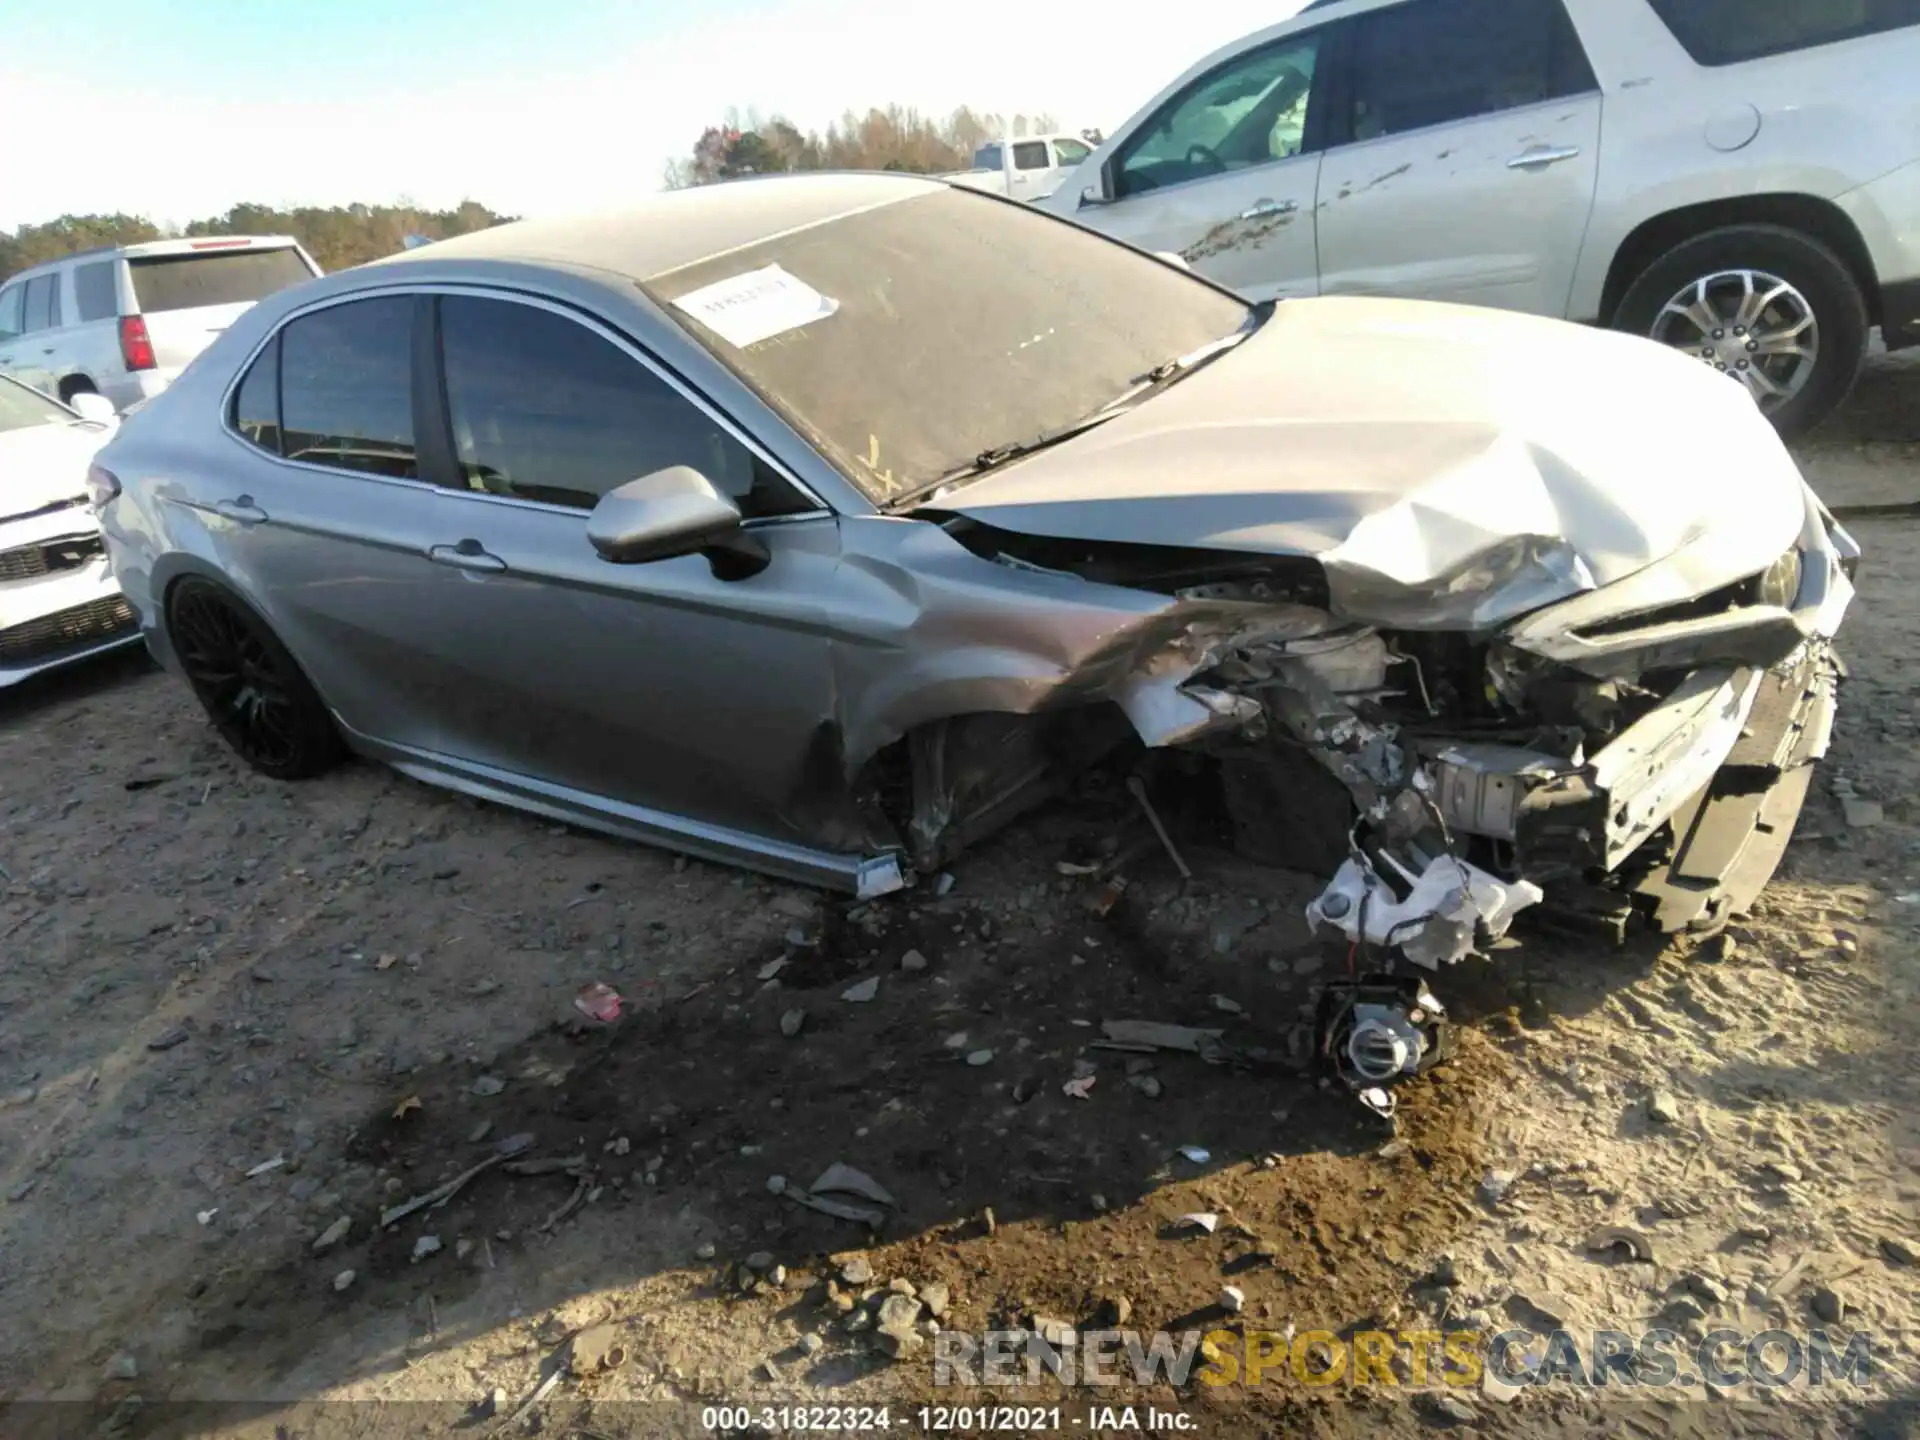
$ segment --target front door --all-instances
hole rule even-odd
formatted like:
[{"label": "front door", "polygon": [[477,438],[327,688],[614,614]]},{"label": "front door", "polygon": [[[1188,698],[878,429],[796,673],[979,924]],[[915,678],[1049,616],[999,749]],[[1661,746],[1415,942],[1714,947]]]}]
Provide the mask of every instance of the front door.
[{"label": "front door", "polygon": [[1602,103],[1592,71],[1560,0],[1409,0],[1351,21],[1350,58],[1329,114],[1328,147],[1319,178],[1317,233],[1322,294],[1389,295],[1474,304],[1563,317],[1595,192]]},{"label": "front door", "polygon": [[1317,142],[1320,62],[1326,31],[1313,31],[1238,54],[1186,87],[1116,147],[1112,163],[1112,201],[1079,211],[1081,222],[1151,251],[1177,254],[1198,272],[1257,301],[1317,294],[1314,198],[1320,163]]},{"label": "front door", "polygon": [[[794,489],[714,418],[607,332],[536,303],[504,297],[447,294],[438,305],[455,477],[441,496],[435,557],[456,585],[436,623],[440,645],[465,668],[455,756],[523,776],[780,839],[816,842],[824,826],[817,807],[838,781],[835,686],[820,615],[839,559],[837,520]],[[601,495],[631,479],[676,464],[692,465],[733,497],[772,558],[757,575],[723,581],[701,555],[622,566],[601,559],[587,540],[587,515]]]},{"label": "front door", "polygon": [[1025,202],[1031,202],[1050,192],[1055,173],[1048,143],[1041,139],[1011,141],[1012,165],[1008,180],[1010,198]]}]

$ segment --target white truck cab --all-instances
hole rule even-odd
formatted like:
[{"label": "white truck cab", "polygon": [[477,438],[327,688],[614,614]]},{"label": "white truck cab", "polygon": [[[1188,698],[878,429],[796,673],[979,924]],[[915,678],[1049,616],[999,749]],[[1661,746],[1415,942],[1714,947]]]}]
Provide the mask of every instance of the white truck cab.
[{"label": "white truck cab", "polygon": [[1014,138],[986,143],[975,152],[972,169],[941,177],[951,182],[1029,202],[1042,200],[1056,192],[1062,181],[1092,155],[1094,147],[1082,137],[1063,133]]}]

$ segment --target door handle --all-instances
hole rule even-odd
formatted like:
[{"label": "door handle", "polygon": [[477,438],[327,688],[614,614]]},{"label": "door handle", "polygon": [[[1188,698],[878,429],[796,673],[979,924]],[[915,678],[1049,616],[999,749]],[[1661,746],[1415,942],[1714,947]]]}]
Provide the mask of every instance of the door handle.
[{"label": "door handle", "polygon": [[243,495],[232,500],[222,499],[214,503],[213,510],[222,517],[243,525],[254,525],[264,522],[270,517],[255,504],[251,496]]},{"label": "door handle", "polygon": [[56,354],[55,347],[48,347],[42,350],[42,355],[51,355]]},{"label": "door handle", "polygon": [[1578,157],[1582,152],[1579,146],[1534,147],[1507,161],[1508,168],[1518,170],[1541,168]]},{"label": "door handle", "polygon": [[466,538],[452,545],[441,544],[430,547],[427,553],[432,562],[464,570],[479,572],[499,572],[507,569],[506,562],[499,557],[487,552],[477,540]]},{"label": "door handle", "polygon": [[1298,202],[1292,199],[1281,202],[1263,198],[1241,212],[1238,218],[1242,220],[1251,220],[1294,213],[1298,210]]}]

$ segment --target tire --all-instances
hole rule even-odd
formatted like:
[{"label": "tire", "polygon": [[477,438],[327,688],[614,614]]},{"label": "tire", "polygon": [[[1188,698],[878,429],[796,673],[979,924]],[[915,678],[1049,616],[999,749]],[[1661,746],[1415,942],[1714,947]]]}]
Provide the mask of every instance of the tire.
[{"label": "tire", "polygon": [[208,718],[233,750],[254,769],[277,780],[300,780],[320,774],[341,760],[346,752],[328,709],[293,658],[261,617],[224,587],[198,577],[186,577],[170,588],[166,609],[168,636],[175,654]]},{"label": "tire", "polygon": [[93,383],[84,377],[75,376],[61,381],[58,387],[58,397],[63,403],[70,404],[76,395],[84,393],[98,393]]},{"label": "tire", "polygon": [[[1831,415],[1848,396],[1864,365],[1870,322],[1864,291],[1843,260],[1828,245],[1798,231],[1775,225],[1745,224],[1711,231],[1679,244],[1654,261],[1631,284],[1613,316],[1611,326],[1669,344],[1742,379],[1757,375],[1764,384],[1748,381],[1767,416],[1784,437],[1801,435]],[[1753,317],[1755,330],[1780,345],[1804,345],[1805,329],[1800,324],[1802,307],[1812,317],[1816,348],[1811,360],[1782,352],[1759,353],[1765,341],[1735,332],[1746,274],[1753,275],[1757,294],[1776,294],[1779,282],[1792,289]],[[1691,296],[1697,301],[1702,281],[1709,281],[1707,313],[1730,322],[1712,330],[1668,305]],[[1715,349],[1712,361],[1701,352]]]}]

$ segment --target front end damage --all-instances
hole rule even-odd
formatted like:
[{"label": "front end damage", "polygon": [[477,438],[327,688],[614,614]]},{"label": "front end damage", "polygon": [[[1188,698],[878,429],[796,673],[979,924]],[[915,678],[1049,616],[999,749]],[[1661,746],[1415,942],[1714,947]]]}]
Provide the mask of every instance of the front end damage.
[{"label": "front end damage", "polygon": [[[1229,812],[1247,853],[1284,865],[1331,870],[1307,918],[1349,951],[1348,979],[1321,996],[1318,1050],[1337,1075],[1381,1106],[1385,1087],[1423,1072],[1446,1054],[1445,1013],[1421,977],[1489,950],[1522,911],[1623,937],[1629,929],[1709,930],[1748,908],[1775,870],[1832,729],[1838,671],[1830,643],[1850,599],[1858,549],[1808,489],[1800,537],[1769,568],[1703,592],[1654,566],[1612,586],[1583,585],[1540,548],[1513,547],[1505,572],[1515,585],[1562,597],[1477,628],[1502,580],[1487,570],[1434,587],[1426,609],[1401,585],[1369,617],[1365,582],[1324,554],[1316,565],[1213,554],[1226,580],[1163,587],[1178,630],[1103,688],[1144,744],[1201,750],[1219,762]],[[1038,542],[956,518],[948,531],[975,553],[1007,564],[1113,582],[1127,565],[1114,548]],[[922,843],[951,815],[925,806],[951,789],[916,787]],[[1001,778],[1046,771],[1040,754]],[[938,760],[915,756],[922,781]]]}]

